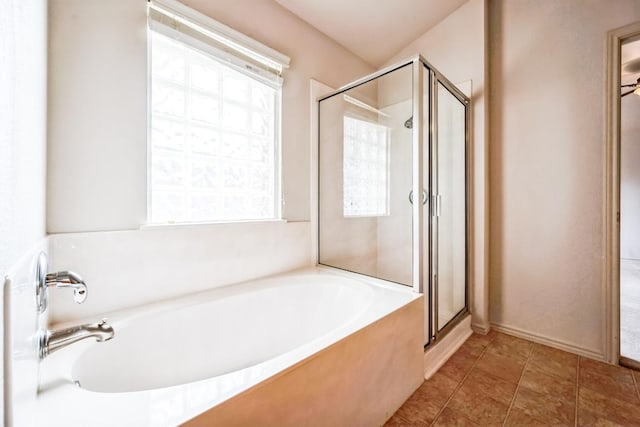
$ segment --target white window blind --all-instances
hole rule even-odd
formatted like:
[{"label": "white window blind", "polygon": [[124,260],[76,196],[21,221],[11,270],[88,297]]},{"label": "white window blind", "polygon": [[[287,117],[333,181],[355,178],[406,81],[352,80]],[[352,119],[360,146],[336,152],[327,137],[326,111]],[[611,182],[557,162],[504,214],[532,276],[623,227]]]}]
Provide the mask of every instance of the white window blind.
[{"label": "white window blind", "polygon": [[152,30],[184,43],[196,49],[207,52],[224,61],[230,66],[238,68],[242,72],[253,74],[253,77],[262,78],[277,84],[281,84],[280,77],[284,69],[288,68],[290,59],[286,56],[253,39],[226,26],[174,0],[149,0],[149,25]]},{"label": "white window blind", "polygon": [[274,65],[249,49],[239,50],[225,34],[232,30],[215,23],[226,32],[215,39],[213,29],[202,30],[203,17],[177,2],[151,2],[150,10],[151,70],[150,101],[151,113],[150,154],[150,223],[167,223],[275,219],[279,214],[279,155],[278,151],[281,71],[286,64]]}]

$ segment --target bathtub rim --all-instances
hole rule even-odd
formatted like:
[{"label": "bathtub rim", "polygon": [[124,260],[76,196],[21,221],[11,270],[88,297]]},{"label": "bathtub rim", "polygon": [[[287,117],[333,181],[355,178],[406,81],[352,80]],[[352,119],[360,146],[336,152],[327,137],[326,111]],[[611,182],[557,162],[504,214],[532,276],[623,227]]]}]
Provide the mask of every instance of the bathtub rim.
[{"label": "bathtub rim", "polygon": [[[117,317],[133,319],[154,313],[184,308],[201,303],[203,297],[207,298],[216,293],[225,293],[220,299],[234,294],[238,287],[249,286],[254,282],[272,279],[276,277],[307,273],[323,273],[361,282],[388,290],[415,295],[416,298],[423,294],[415,292],[412,287],[359,273],[352,272],[339,268],[323,265],[304,267],[223,285],[170,298],[163,298],[156,301],[109,311],[94,315],[71,320],[67,320],[50,324],[49,329],[65,328],[81,324],[94,322],[102,318]],[[114,321],[111,325],[121,324],[121,321]]]}]

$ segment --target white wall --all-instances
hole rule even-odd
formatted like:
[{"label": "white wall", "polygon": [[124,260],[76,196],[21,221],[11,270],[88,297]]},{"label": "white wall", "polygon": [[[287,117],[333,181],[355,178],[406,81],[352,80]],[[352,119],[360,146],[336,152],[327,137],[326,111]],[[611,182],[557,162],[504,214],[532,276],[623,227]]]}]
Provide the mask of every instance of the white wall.
[{"label": "white wall", "polygon": [[155,227],[139,231],[124,231],[58,234],[50,237],[51,271],[78,269],[88,286],[88,297],[82,305],[74,304],[71,292],[51,292],[51,315],[56,322],[80,319],[94,320],[104,313],[221,286],[311,265],[311,246],[309,222],[255,222],[249,223],[187,226],[178,229]]},{"label": "white wall", "polygon": [[386,63],[389,65],[419,53],[453,83],[472,82],[472,122],[470,152],[471,185],[470,192],[471,204],[470,213],[470,268],[471,308],[474,328],[487,331],[489,326],[488,263],[488,169],[487,159],[488,141],[487,135],[488,129],[488,100],[486,94],[488,77],[486,70],[488,59],[486,52],[486,9],[485,0],[470,0],[459,8],[437,25],[408,45]]},{"label": "white wall", "polygon": [[128,307],[304,266],[311,265],[310,195],[309,80],[313,78],[336,87],[372,71],[370,66],[271,0],[247,0],[235,2],[184,1],[187,5],[289,56],[292,64],[284,73],[282,127],[284,215],[289,222],[226,224],[146,230],[139,229],[146,219],[146,143],[147,117],[146,0],[50,0],[50,83],[48,206],[48,231],[52,234],[52,269],[71,269],[81,274],[88,282],[90,296],[83,305],[74,305],[67,295],[58,294],[53,297],[53,320],[60,321],[95,316],[114,309]]},{"label": "white wall", "polygon": [[146,167],[147,99],[146,0],[51,0],[49,8],[49,107],[47,201],[47,225],[49,233],[106,230],[134,229],[146,221]]},{"label": "white wall", "polygon": [[[33,288],[33,255],[45,247],[45,167],[46,145],[46,85],[47,5],[45,0],[0,0],[0,282],[3,286],[0,296],[0,325],[4,337],[0,341],[0,362],[3,387],[0,391],[0,419],[3,425],[30,425],[37,388],[37,360],[33,344],[37,318]],[[9,346],[5,349],[5,325],[12,325]],[[10,307],[9,312],[4,312],[5,305]],[[5,352],[11,357],[4,361]],[[5,383],[10,377],[14,378],[11,383]],[[5,397],[4,390],[11,390]],[[9,324],[4,321],[11,316]]]},{"label": "white wall", "polygon": [[640,260],[640,119],[640,97],[633,95],[629,95],[621,99],[621,166],[620,231],[620,258]]},{"label": "white wall", "polygon": [[10,267],[20,259],[24,253],[45,236],[46,80],[46,2],[37,0],[19,1],[13,0],[0,3],[0,127],[0,275],[4,276]]},{"label": "white wall", "polygon": [[490,2],[491,72],[491,270],[491,321],[512,331],[558,344],[593,357],[603,357],[603,233],[603,153],[605,54],[606,31],[640,20],[640,2],[633,0],[604,1],[596,0],[566,0],[561,2],[530,0]]}]

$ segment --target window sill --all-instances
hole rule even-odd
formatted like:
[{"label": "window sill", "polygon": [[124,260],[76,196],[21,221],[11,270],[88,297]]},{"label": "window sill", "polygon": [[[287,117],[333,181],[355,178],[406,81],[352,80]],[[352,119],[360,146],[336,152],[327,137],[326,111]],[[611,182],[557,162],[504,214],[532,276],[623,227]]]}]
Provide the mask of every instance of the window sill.
[{"label": "window sill", "polygon": [[183,229],[192,228],[211,227],[228,225],[249,224],[276,223],[288,223],[289,221],[285,219],[265,219],[261,220],[241,220],[219,221],[197,222],[171,223],[167,223],[149,224],[141,225],[139,229],[143,231],[148,230]]}]

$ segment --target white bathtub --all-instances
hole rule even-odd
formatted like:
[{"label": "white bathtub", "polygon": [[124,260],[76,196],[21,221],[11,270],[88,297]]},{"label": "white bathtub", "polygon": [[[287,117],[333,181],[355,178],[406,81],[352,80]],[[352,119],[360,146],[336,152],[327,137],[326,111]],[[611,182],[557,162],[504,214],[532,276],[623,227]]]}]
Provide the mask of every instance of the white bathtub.
[{"label": "white bathtub", "polygon": [[[322,269],[315,269],[281,275],[217,289],[167,302],[109,314],[109,319],[116,331],[114,339],[104,343],[82,342],[61,350],[42,361],[37,425],[147,426],[174,425],[191,420],[225,402],[231,402],[282,375],[306,383],[307,379],[301,366],[306,366],[329,348],[415,301],[421,296],[401,287]],[[402,401],[419,383],[423,371],[410,368],[418,376],[390,401]],[[416,324],[400,326],[403,330],[410,326],[419,332],[409,334],[411,343],[421,358],[421,347],[414,337],[421,337],[421,321]],[[339,366],[334,366],[336,374],[342,376]],[[328,371],[324,377],[330,377],[334,371]],[[362,348],[363,353],[374,349]]]}]

